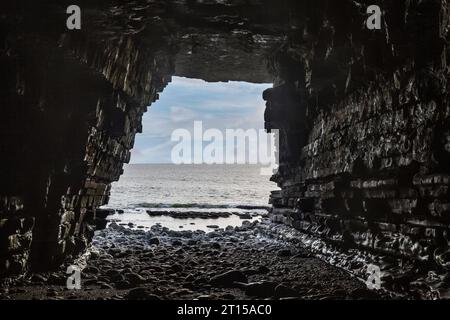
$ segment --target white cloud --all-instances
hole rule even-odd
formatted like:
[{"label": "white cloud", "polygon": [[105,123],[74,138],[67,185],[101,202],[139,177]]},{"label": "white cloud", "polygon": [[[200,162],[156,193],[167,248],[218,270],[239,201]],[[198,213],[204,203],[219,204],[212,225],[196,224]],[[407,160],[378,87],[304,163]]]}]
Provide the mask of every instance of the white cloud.
[{"label": "white cloud", "polygon": [[176,123],[188,121],[193,121],[199,119],[200,114],[191,109],[185,107],[173,106],[171,107],[170,108],[170,112],[171,120]]},{"label": "white cloud", "polygon": [[210,128],[216,128],[220,130],[241,128],[246,130],[251,128],[258,129],[263,128],[263,117],[265,104],[262,98],[262,93],[271,84],[251,84],[243,82],[232,82],[208,83],[203,80],[173,77],[173,80],[161,95],[159,100],[153,104],[143,118],[143,134],[137,135],[136,139],[135,148],[132,152],[131,163],[149,163],[170,162],[171,150],[174,144],[170,139],[173,131],[180,128],[184,128],[192,131],[194,121],[203,121],[203,130]]}]

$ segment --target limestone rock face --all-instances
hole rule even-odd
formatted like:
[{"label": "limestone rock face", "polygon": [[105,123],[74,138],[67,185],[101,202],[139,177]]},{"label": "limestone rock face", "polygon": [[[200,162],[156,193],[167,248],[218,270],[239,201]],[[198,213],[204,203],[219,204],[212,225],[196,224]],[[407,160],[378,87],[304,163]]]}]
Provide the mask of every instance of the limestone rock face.
[{"label": "limestone rock face", "polygon": [[82,11],[82,29],[69,31],[66,27],[66,8],[72,2],[59,0],[35,1],[18,0],[1,2],[0,29],[1,116],[0,121],[0,274],[20,273],[28,268],[47,269],[84,250],[94,233],[97,207],[108,202],[110,183],[120,178],[123,164],[128,162],[136,133],[141,132],[141,117],[174,75],[218,81],[274,82],[274,87],[263,95],[267,101],[266,128],[280,130],[280,169],[272,178],[282,189],[272,194],[272,218],[345,247],[355,247],[422,260],[431,260],[433,250],[448,247],[450,200],[448,189],[450,178],[449,31],[449,5],[446,0],[388,0],[381,3],[383,13],[381,30],[368,30],[365,25],[366,9],[374,1],[292,0],[283,2],[272,0],[190,0],[78,1]]}]

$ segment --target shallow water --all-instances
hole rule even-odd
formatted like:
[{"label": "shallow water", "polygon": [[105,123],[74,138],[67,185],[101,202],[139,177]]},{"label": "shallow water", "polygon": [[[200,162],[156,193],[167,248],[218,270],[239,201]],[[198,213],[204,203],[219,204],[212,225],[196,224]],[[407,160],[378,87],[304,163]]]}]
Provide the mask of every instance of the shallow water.
[{"label": "shallow water", "polygon": [[111,221],[115,221],[118,223],[133,223],[135,229],[140,226],[145,227],[142,229],[146,229],[156,224],[161,224],[161,226],[174,230],[192,230],[190,231],[201,230],[207,232],[213,231],[214,229],[207,226],[215,225],[221,228],[225,228],[228,226],[241,226],[243,221],[248,221],[261,220],[260,216],[245,220],[234,214],[228,217],[210,218],[206,219],[196,218],[179,219],[168,216],[151,217],[143,211],[137,212],[130,211],[122,214],[117,213],[107,218]]},{"label": "shallow water", "polygon": [[[199,212],[225,212],[236,213],[265,214],[271,190],[278,189],[275,183],[269,181],[270,177],[259,174],[261,166],[255,165],[183,165],[161,164],[146,164],[144,165],[127,165],[120,180],[112,185],[111,196],[108,208],[123,210],[124,214],[116,214],[108,218],[121,223],[132,223],[136,226],[149,227],[157,223],[174,230],[197,230],[212,231],[207,225],[216,225],[222,228],[229,226],[240,226],[244,220],[234,214],[227,218],[205,219],[194,218],[190,219],[178,219],[168,216],[150,217],[145,210],[184,212],[188,211]],[[250,221],[258,219],[254,216]]]}]

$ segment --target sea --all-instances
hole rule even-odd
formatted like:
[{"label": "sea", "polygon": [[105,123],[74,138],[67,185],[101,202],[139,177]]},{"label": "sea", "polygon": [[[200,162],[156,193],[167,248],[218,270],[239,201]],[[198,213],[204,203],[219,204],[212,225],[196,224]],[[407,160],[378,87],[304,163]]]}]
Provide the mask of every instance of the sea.
[{"label": "sea", "polygon": [[[258,219],[267,212],[270,191],[279,189],[274,182],[270,182],[270,176],[260,174],[260,165],[211,165],[137,164],[132,164],[124,166],[124,172],[119,181],[112,184],[110,203],[104,207],[116,209],[116,214],[108,218],[112,221],[140,228],[148,228],[157,223],[170,229],[179,230],[196,230],[211,231],[211,226],[225,227],[241,225],[243,221],[239,215],[243,213],[249,213],[252,217],[250,221]],[[179,219],[164,215],[153,217],[147,214],[147,210],[154,211],[179,211],[192,213],[205,212],[228,212],[232,214],[228,217],[200,219],[195,217],[184,219]]]}]

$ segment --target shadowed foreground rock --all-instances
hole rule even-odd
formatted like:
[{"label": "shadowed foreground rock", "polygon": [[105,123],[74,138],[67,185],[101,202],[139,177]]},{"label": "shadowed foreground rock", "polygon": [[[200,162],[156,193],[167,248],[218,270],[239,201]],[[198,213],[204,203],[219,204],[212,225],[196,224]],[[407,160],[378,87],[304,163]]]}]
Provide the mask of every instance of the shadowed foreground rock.
[{"label": "shadowed foreground rock", "polygon": [[[91,256],[81,273],[82,285],[81,290],[67,290],[65,283],[67,276],[65,267],[58,272],[31,275],[15,283],[1,293],[0,297],[4,299],[104,299],[153,300],[162,299],[259,299],[263,298],[280,299],[380,299],[380,295],[366,289],[364,284],[350,276],[345,272],[309,255],[301,245],[280,239],[271,231],[272,237],[266,236],[269,220],[262,223],[244,223],[242,227],[221,229],[208,233],[197,231],[172,231],[154,225],[149,231],[135,230],[113,224],[108,228],[98,233],[94,240]],[[290,257],[278,256],[278,251],[287,248],[294,254]],[[151,244],[149,240],[156,237],[161,241],[157,244]]]},{"label": "shadowed foreground rock", "polygon": [[[68,1],[29,1],[17,0],[0,3],[0,62],[1,84],[0,151],[0,272],[1,276],[58,267],[65,259],[83,252],[91,241],[97,220],[96,208],[108,202],[110,183],[120,178],[123,164],[129,162],[135,134],[142,131],[142,115],[174,75],[200,78],[210,81],[236,80],[274,83],[274,88],[263,93],[268,106],[264,118],[267,130],[280,129],[280,169],[272,178],[282,188],[271,196],[273,221],[286,223],[300,230],[313,251],[331,253],[322,257],[360,274],[367,270],[346,251],[354,250],[357,254],[390,257],[388,264],[373,260],[382,268],[410,265],[412,269],[402,271],[427,275],[430,270],[441,280],[446,278],[449,264],[448,243],[450,204],[449,186],[450,182],[449,27],[449,5],[446,0],[388,0],[379,2],[383,13],[381,30],[369,30],[365,27],[366,9],[373,1],[295,0],[283,2],[268,0],[244,1],[164,1],[156,0],[114,1],[78,1],[84,15],[81,31],[67,31],[66,24]],[[387,277],[392,287],[403,287],[404,280]],[[345,251],[321,250],[322,246],[339,248]]]}]

